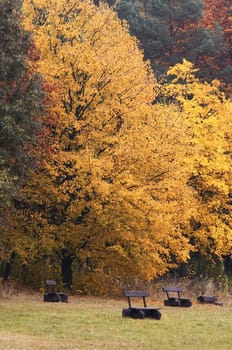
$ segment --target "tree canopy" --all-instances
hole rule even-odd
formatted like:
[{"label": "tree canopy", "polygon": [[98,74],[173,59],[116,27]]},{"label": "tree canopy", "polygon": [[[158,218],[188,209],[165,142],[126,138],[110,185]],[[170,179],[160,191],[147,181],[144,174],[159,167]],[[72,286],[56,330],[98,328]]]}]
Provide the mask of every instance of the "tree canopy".
[{"label": "tree canopy", "polygon": [[168,70],[168,75],[172,77],[171,83],[163,84],[161,88],[165,97],[171,99],[180,111],[192,134],[191,144],[197,147],[189,148],[186,157],[192,161],[192,170],[187,184],[192,187],[199,202],[198,211],[197,215],[190,220],[190,234],[195,247],[203,254],[209,254],[221,257],[230,253],[232,240],[231,233],[231,211],[230,207],[231,187],[231,117],[231,102],[227,100],[222,92],[220,92],[220,85],[219,81],[215,80],[210,84],[205,82],[202,84],[196,76],[196,70],[190,62],[184,60],[183,64],[178,64]]},{"label": "tree canopy", "polygon": [[[68,3],[52,1],[49,7],[46,2],[24,1],[25,27],[35,33],[35,42],[41,51],[41,58],[37,65],[39,72],[47,82],[53,86],[52,97],[57,103],[49,111],[57,116],[58,123],[54,138],[55,152],[52,161],[48,161],[43,173],[34,173],[30,185],[24,188],[25,197],[21,200],[18,213],[20,225],[16,234],[22,237],[21,247],[25,247],[24,256],[28,257],[27,249],[33,245],[35,250],[30,252],[30,258],[39,253],[45,256],[50,247],[58,256],[62,250],[64,256],[70,255],[73,259],[73,270],[77,272],[76,277],[87,289],[88,281],[97,281],[96,276],[110,280],[117,277],[128,279],[136,277],[150,279],[166,271],[169,266],[174,266],[177,261],[186,261],[191,247],[187,238],[180,228],[180,215],[182,223],[190,216],[185,209],[186,202],[192,200],[191,194],[185,183],[187,178],[186,170],[179,166],[185,141],[183,130],[178,124],[180,120],[179,112],[173,113],[173,120],[169,119],[170,109],[163,106],[154,108],[152,104],[155,97],[155,82],[149,65],[143,61],[143,56],[137,47],[137,41],[129,35],[127,26],[121,24],[114,13],[104,5],[96,7],[90,2],[72,1]],[[183,187],[182,195],[176,200],[177,192]],[[175,145],[177,137],[181,141],[179,146]],[[26,240],[23,232],[27,232]],[[33,214],[33,221],[29,220]]]},{"label": "tree canopy", "polygon": [[[1,231],[5,259],[11,262],[15,269],[14,274],[26,283],[38,287],[44,278],[55,275],[69,287],[83,292],[103,294],[110,290],[139,281],[149,281],[188,260],[192,253],[196,251],[206,255],[211,262],[215,258],[221,259],[231,253],[231,103],[222,93],[219,81],[215,80],[210,83],[199,80],[198,71],[192,63],[185,59],[169,68],[167,74],[157,82],[149,62],[145,61],[137,39],[130,35],[128,25],[118,19],[117,14],[104,3],[78,0],[50,0],[24,0],[22,10],[24,31],[31,34],[34,42],[29,45],[31,54],[24,63],[28,66],[26,76],[41,76],[43,80],[44,98],[38,105],[46,104],[46,114],[38,117],[43,126],[39,136],[39,142],[46,145],[42,152],[38,145],[38,138],[31,148],[31,154],[38,153],[40,161],[37,167],[33,162],[28,170],[29,176],[14,197],[14,207],[7,211],[11,223]],[[191,21],[197,22],[201,1],[191,1],[192,12],[179,1],[174,13],[176,22],[180,13],[187,11],[183,26],[187,30]],[[155,2],[149,12],[163,14],[170,10],[166,3]],[[138,9],[135,1],[131,9]]]}]

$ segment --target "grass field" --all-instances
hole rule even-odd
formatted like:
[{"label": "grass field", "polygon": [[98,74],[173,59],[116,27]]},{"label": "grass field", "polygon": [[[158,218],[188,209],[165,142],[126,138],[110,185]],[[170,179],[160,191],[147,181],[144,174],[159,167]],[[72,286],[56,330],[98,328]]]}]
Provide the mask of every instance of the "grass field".
[{"label": "grass field", "polygon": [[93,298],[70,298],[70,303],[44,303],[39,295],[6,297],[0,299],[0,350],[40,350],[44,349],[87,350],[95,349],[102,350],[119,350],[123,349],[132,350],[137,349],[148,350],[232,350],[232,306],[201,305],[195,304],[190,308],[173,308],[155,304],[157,306],[161,306],[162,317],[160,321],[156,320],[135,320],[121,317],[122,307],[127,307],[126,300],[113,300]]}]

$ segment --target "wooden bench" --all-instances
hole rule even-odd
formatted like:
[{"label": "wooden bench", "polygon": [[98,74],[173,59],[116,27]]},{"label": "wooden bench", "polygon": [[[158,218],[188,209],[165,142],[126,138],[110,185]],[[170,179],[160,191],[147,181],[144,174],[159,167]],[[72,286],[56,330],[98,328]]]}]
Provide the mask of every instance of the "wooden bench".
[{"label": "wooden bench", "polygon": [[[164,305],[167,306],[185,307],[189,307],[192,306],[192,303],[190,299],[182,298],[181,295],[182,291],[183,293],[183,289],[178,287],[170,288],[168,288],[162,287],[163,292],[165,292],[167,296],[167,300],[164,300]],[[173,296],[173,293],[177,295]]]},{"label": "wooden bench", "polygon": [[[147,307],[147,305],[146,298],[150,296],[150,293],[147,291],[126,291],[123,293],[125,297],[127,297],[129,307],[122,310],[122,316],[124,317],[128,317],[136,319],[140,319],[149,318],[160,320],[161,318],[160,308],[154,307]],[[143,300],[143,307],[132,307],[131,298],[142,298]]]},{"label": "wooden bench", "polygon": [[197,297],[197,301],[202,304],[212,304],[216,305],[223,306],[223,303],[218,301],[216,296],[208,296],[202,295]]},{"label": "wooden bench", "polygon": [[56,281],[54,280],[46,280],[45,283],[47,293],[45,294],[44,294],[43,298],[44,302],[68,302],[68,298],[66,294],[59,292],[56,291]]}]

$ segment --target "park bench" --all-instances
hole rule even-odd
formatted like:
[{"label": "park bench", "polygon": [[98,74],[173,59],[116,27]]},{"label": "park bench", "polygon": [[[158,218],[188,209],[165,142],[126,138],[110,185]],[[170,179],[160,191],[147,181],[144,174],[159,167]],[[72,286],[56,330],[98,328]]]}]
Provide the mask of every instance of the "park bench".
[{"label": "park bench", "polygon": [[[192,306],[192,303],[190,299],[182,298],[181,295],[182,291],[183,293],[183,289],[178,287],[170,288],[168,288],[162,287],[163,292],[165,292],[167,296],[167,300],[164,300],[164,305],[167,306],[185,307],[189,307]],[[174,297],[173,294],[173,293],[175,293]]]},{"label": "park bench", "polygon": [[[129,307],[122,310],[122,316],[124,317],[128,317],[136,319],[140,319],[149,318],[160,320],[161,318],[160,308],[154,307],[147,307],[147,305],[146,298],[150,296],[150,293],[147,291],[125,291],[123,296],[127,297]],[[132,307],[131,298],[142,298],[143,300],[143,307]]]},{"label": "park bench", "polygon": [[44,294],[44,299],[43,297],[44,302],[68,302],[68,298],[67,295],[61,292],[57,292],[56,289],[56,281],[54,280],[47,280],[45,281],[46,289],[47,294]]},{"label": "park bench", "polygon": [[218,301],[216,296],[209,296],[201,295],[197,297],[197,301],[202,304],[212,304],[216,305],[223,306],[223,303]]}]

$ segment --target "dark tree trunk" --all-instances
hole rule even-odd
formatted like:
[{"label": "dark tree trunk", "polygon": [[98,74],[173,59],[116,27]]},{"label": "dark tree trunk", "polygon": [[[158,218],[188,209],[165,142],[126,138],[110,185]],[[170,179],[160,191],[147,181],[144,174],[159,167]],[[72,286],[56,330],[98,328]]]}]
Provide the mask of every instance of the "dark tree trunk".
[{"label": "dark tree trunk", "polygon": [[61,268],[63,281],[65,288],[71,289],[72,285],[72,269],[73,257],[70,255],[64,255],[61,262]]}]

